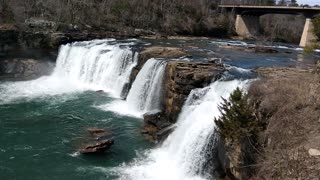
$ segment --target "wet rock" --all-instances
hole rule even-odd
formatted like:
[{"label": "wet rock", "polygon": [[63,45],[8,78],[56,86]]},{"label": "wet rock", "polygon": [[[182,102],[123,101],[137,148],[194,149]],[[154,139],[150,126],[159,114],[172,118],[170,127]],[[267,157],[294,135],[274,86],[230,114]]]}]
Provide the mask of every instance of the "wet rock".
[{"label": "wet rock", "polygon": [[114,140],[113,139],[110,139],[106,140],[100,141],[95,144],[88,145],[83,148],[80,149],[80,153],[85,154],[93,154],[102,153],[109,149],[114,143]]},{"label": "wet rock", "polygon": [[106,137],[110,137],[112,134],[112,132],[104,128],[88,128],[87,130],[89,133],[95,140],[106,139]]},{"label": "wet rock", "polygon": [[261,46],[240,46],[229,45],[225,46],[219,46],[220,48],[236,50],[249,52],[258,53],[277,53],[279,52],[275,49],[267,47]]},{"label": "wet rock", "polygon": [[254,49],[254,52],[257,53],[277,53],[279,52],[275,49],[274,49],[267,47],[260,46],[256,46]]},{"label": "wet rock", "polygon": [[167,126],[167,127],[162,129],[156,133],[157,140],[161,142],[162,141],[166,139],[176,128],[176,126],[174,125],[169,125],[171,126]]},{"label": "wet rock", "polygon": [[[88,128],[87,130],[90,134],[94,135],[94,134],[106,132],[106,130],[102,128]],[[102,89],[101,91],[103,92]]]},{"label": "wet rock", "polygon": [[163,136],[161,135],[165,135],[164,133],[160,134],[157,133],[162,130],[171,125],[171,123],[167,121],[167,119],[165,115],[161,112],[157,112],[155,113],[147,113],[143,115],[144,121],[144,126],[142,131],[140,132],[143,134],[147,136],[150,141],[156,142],[162,139],[163,139]]},{"label": "wet rock", "polygon": [[209,64],[210,63],[219,64],[220,63],[221,65],[222,61],[222,58],[212,58],[208,59]]},{"label": "wet rock", "polygon": [[104,91],[102,90],[98,90],[95,92],[100,93],[104,93]]}]

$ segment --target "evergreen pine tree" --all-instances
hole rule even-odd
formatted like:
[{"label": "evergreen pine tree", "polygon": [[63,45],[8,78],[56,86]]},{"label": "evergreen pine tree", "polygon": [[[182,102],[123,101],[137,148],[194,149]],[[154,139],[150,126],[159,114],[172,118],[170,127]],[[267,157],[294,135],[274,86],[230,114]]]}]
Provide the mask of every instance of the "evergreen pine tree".
[{"label": "evergreen pine tree", "polygon": [[219,118],[215,118],[215,122],[219,133],[224,138],[230,139],[232,141],[239,141],[246,137],[255,138],[260,128],[259,122],[255,115],[253,110],[250,106],[248,102],[248,98],[247,94],[243,93],[238,87],[230,96],[229,100],[223,98],[223,102],[219,108],[221,115]]}]

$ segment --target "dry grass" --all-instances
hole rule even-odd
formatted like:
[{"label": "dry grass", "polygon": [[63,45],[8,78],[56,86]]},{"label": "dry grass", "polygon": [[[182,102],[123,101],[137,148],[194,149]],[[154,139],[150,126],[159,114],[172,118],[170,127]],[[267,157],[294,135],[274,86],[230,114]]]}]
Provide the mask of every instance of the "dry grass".
[{"label": "dry grass", "polygon": [[258,179],[320,179],[320,157],[311,157],[308,153],[308,149],[313,148],[320,150],[320,76],[307,71],[294,69],[264,69],[260,71],[267,78],[254,82],[249,91],[250,98],[257,100],[257,108],[262,119],[264,119],[268,122],[267,129],[263,133],[260,140],[264,145],[261,158],[258,162]]}]

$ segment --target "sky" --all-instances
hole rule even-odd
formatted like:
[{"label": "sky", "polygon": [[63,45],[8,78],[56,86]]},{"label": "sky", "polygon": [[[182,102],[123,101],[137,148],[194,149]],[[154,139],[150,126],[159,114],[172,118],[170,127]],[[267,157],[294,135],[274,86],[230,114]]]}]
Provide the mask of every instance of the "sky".
[{"label": "sky", "polygon": [[316,5],[316,4],[320,5],[320,0],[297,0],[298,4],[303,4]]}]

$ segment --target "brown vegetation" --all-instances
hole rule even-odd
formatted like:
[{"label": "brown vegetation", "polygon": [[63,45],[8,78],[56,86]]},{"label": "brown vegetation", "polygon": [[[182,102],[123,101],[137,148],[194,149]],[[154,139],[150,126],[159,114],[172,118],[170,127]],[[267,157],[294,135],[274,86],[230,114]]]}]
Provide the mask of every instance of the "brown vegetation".
[{"label": "brown vegetation", "polygon": [[[20,29],[37,30],[37,26],[43,29],[53,31],[63,31],[67,30],[78,31],[121,31],[132,32],[136,29],[148,30],[145,32],[160,32],[169,35],[185,35],[226,37],[234,35],[234,15],[225,13],[218,8],[218,4],[239,4],[238,0],[156,0],[0,0],[0,24],[16,24]],[[265,36],[268,36],[270,40],[279,40],[289,42],[297,42],[300,38],[304,23],[303,18],[295,16],[274,15],[268,16],[261,18],[261,22]],[[260,0],[243,0],[240,4],[255,5],[274,5],[275,1],[271,0],[262,1]]]},{"label": "brown vegetation", "polygon": [[56,23],[56,29],[62,28],[63,24],[71,24],[75,25],[79,28],[100,29],[112,31],[117,31],[122,27],[129,27],[153,30],[158,30],[162,32],[184,34],[192,34],[199,35],[213,31],[217,33],[226,34],[228,23],[224,15],[220,16],[217,11],[218,0],[211,1],[205,0],[181,0],[177,1],[173,0],[154,0],[156,1],[147,0],[72,0],[0,0],[0,9],[4,12],[0,14],[0,23],[10,23],[14,22],[20,25],[31,18],[42,19]]},{"label": "brown vegetation", "polygon": [[268,68],[257,70],[264,78],[253,83],[249,91],[250,99],[256,103],[260,117],[268,122],[267,129],[260,136],[260,141],[263,146],[257,166],[259,171],[257,176],[261,179],[318,179],[320,176],[320,157],[312,156],[307,153],[311,148],[320,150],[320,89],[319,74],[313,73],[308,70],[289,69],[287,68],[277,69]]},{"label": "brown vegetation", "polygon": [[260,18],[261,26],[263,30],[264,37],[268,37],[267,41],[290,42],[299,43],[300,41],[304,26],[305,21],[305,17],[303,16],[290,15],[268,14],[270,15],[265,15]]}]

